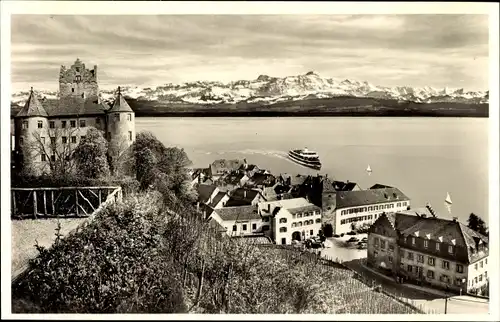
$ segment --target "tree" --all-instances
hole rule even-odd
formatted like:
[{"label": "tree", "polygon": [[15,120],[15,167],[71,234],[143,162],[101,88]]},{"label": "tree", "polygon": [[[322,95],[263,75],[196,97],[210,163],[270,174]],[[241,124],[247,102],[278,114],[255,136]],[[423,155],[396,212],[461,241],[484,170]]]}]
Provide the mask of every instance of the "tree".
[{"label": "tree", "polygon": [[44,154],[45,163],[41,163],[38,165],[40,172],[46,172],[55,173],[60,176],[64,176],[72,174],[75,168],[75,164],[72,156],[77,145],[72,141],[76,139],[77,128],[46,128],[42,129],[38,129],[33,134],[33,139],[26,143],[23,149],[23,162],[31,163],[34,165],[32,160],[41,158]]},{"label": "tree", "polygon": [[116,176],[121,175],[127,175],[133,173],[134,169],[134,160],[132,150],[129,145],[126,137],[122,136],[118,136],[110,141],[108,145],[108,149],[107,153],[108,161],[111,173]]},{"label": "tree", "polygon": [[485,236],[488,236],[489,234],[488,228],[485,223],[480,217],[473,213],[471,213],[468,220],[468,224],[467,226],[471,229]]},{"label": "tree", "polygon": [[85,138],[81,140],[80,144],[77,147],[74,152],[74,157],[77,167],[77,173],[83,177],[92,178],[96,179],[108,176],[110,173],[107,158],[108,143],[100,131],[92,127],[87,130]]},{"label": "tree", "polygon": [[167,190],[172,192],[181,199],[191,200],[196,198],[189,184],[186,184],[189,178],[188,172],[186,167],[192,164],[184,150],[174,147],[165,147],[151,132],[142,132],[137,135],[136,140],[133,146],[133,152],[135,159],[136,178],[140,183],[142,189],[153,187],[162,191],[165,196],[168,195]]}]

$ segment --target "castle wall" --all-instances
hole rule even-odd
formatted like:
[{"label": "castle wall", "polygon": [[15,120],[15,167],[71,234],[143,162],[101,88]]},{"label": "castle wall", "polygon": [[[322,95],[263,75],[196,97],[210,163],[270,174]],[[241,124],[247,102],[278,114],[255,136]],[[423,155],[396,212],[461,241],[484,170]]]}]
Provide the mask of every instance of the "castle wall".
[{"label": "castle wall", "polygon": [[135,127],[135,114],[132,112],[121,112],[117,113],[112,113],[107,116],[107,132],[106,136],[109,141],[115,143],[119,145],[123,148],[127,148],[132,145],[135,140],[136,136]]},{"label": "castle wall", "polygon": [[87,69],[84,64],[77,60],[68,70],[65,66],[61,66],[59,80],[59,93],[60,97],[70,96],[87,97],[98,96],[99,92],[97,76],[97,66],[94,66],[94,69]]}]

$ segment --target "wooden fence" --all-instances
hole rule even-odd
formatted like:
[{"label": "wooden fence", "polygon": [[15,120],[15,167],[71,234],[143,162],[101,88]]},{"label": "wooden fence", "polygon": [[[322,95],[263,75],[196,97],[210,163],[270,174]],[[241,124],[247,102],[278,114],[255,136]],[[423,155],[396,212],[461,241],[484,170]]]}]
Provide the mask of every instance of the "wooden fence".
[{"label": "wooden fence", "polygon": [[[63,238],[72,232],[77,230],[87,224],[94,219],[97,214],[105,209],[108,205],[116,202],[121,200],[122,196],[122,187],[112,187],[114,190],[110,191],[112,192],[107,191],[110,187],[99,187],[108,192],[105,197],[102,191],[100,195],[102,199],[98,201],[102,201],[95,209],[92,213],[88,215],[86,219],[81,223],[75,226],[62,237]],[[28,272],[30,260],[38,256],[38,251],[34,247],[29,249],[25,255],[25,260],[20,263],[18,267],[12,267],[11,276],[11,282],[14,283],[21,279]],[[56,190],[61,188],[37,188],[38,192],[41,191],[51,191]],[[93,190],[100,188],[94,187],[89,187],[87,188],[78,188],[78,190],[88,189]],[[62,189],[67,190],[72,191],[69,189]]]},{"label": "wooden fence", "polygon": [[115,200],[121,200],[122,196],[121,188],[113,186],[105,186],[101,187],[70,187],[48,188],[11,188],[11,217],[17,218],[30,217],[36,218],[41,217],[86,217],[94,213],[99,206],[106,200],[111,193],[115,192],[114,195]]}]

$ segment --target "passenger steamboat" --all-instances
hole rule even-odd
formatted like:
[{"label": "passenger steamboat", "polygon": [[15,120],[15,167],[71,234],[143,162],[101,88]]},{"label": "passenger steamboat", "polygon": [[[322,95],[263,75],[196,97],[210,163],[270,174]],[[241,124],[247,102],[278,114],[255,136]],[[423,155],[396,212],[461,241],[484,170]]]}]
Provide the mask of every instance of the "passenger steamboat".
[{"label": "passenger steamboat", "polygon": [[290,150],[288,153],[289,158],[295,162],[301,165],[312,168],[318,170],[322,169],[321,168],[321,163],[319,159],[319,155],[314,151],[309,150],[307,148],[300,150]]}]

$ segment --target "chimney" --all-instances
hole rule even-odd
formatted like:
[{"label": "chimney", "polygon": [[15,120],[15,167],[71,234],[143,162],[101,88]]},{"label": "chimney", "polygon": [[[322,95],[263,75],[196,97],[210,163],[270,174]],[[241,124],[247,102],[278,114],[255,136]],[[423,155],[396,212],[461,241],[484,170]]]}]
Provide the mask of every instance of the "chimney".
[{"label": "chimney", "polygon": [[458,221],[458,217],[453,217],[453,222],[457,222]]}]

